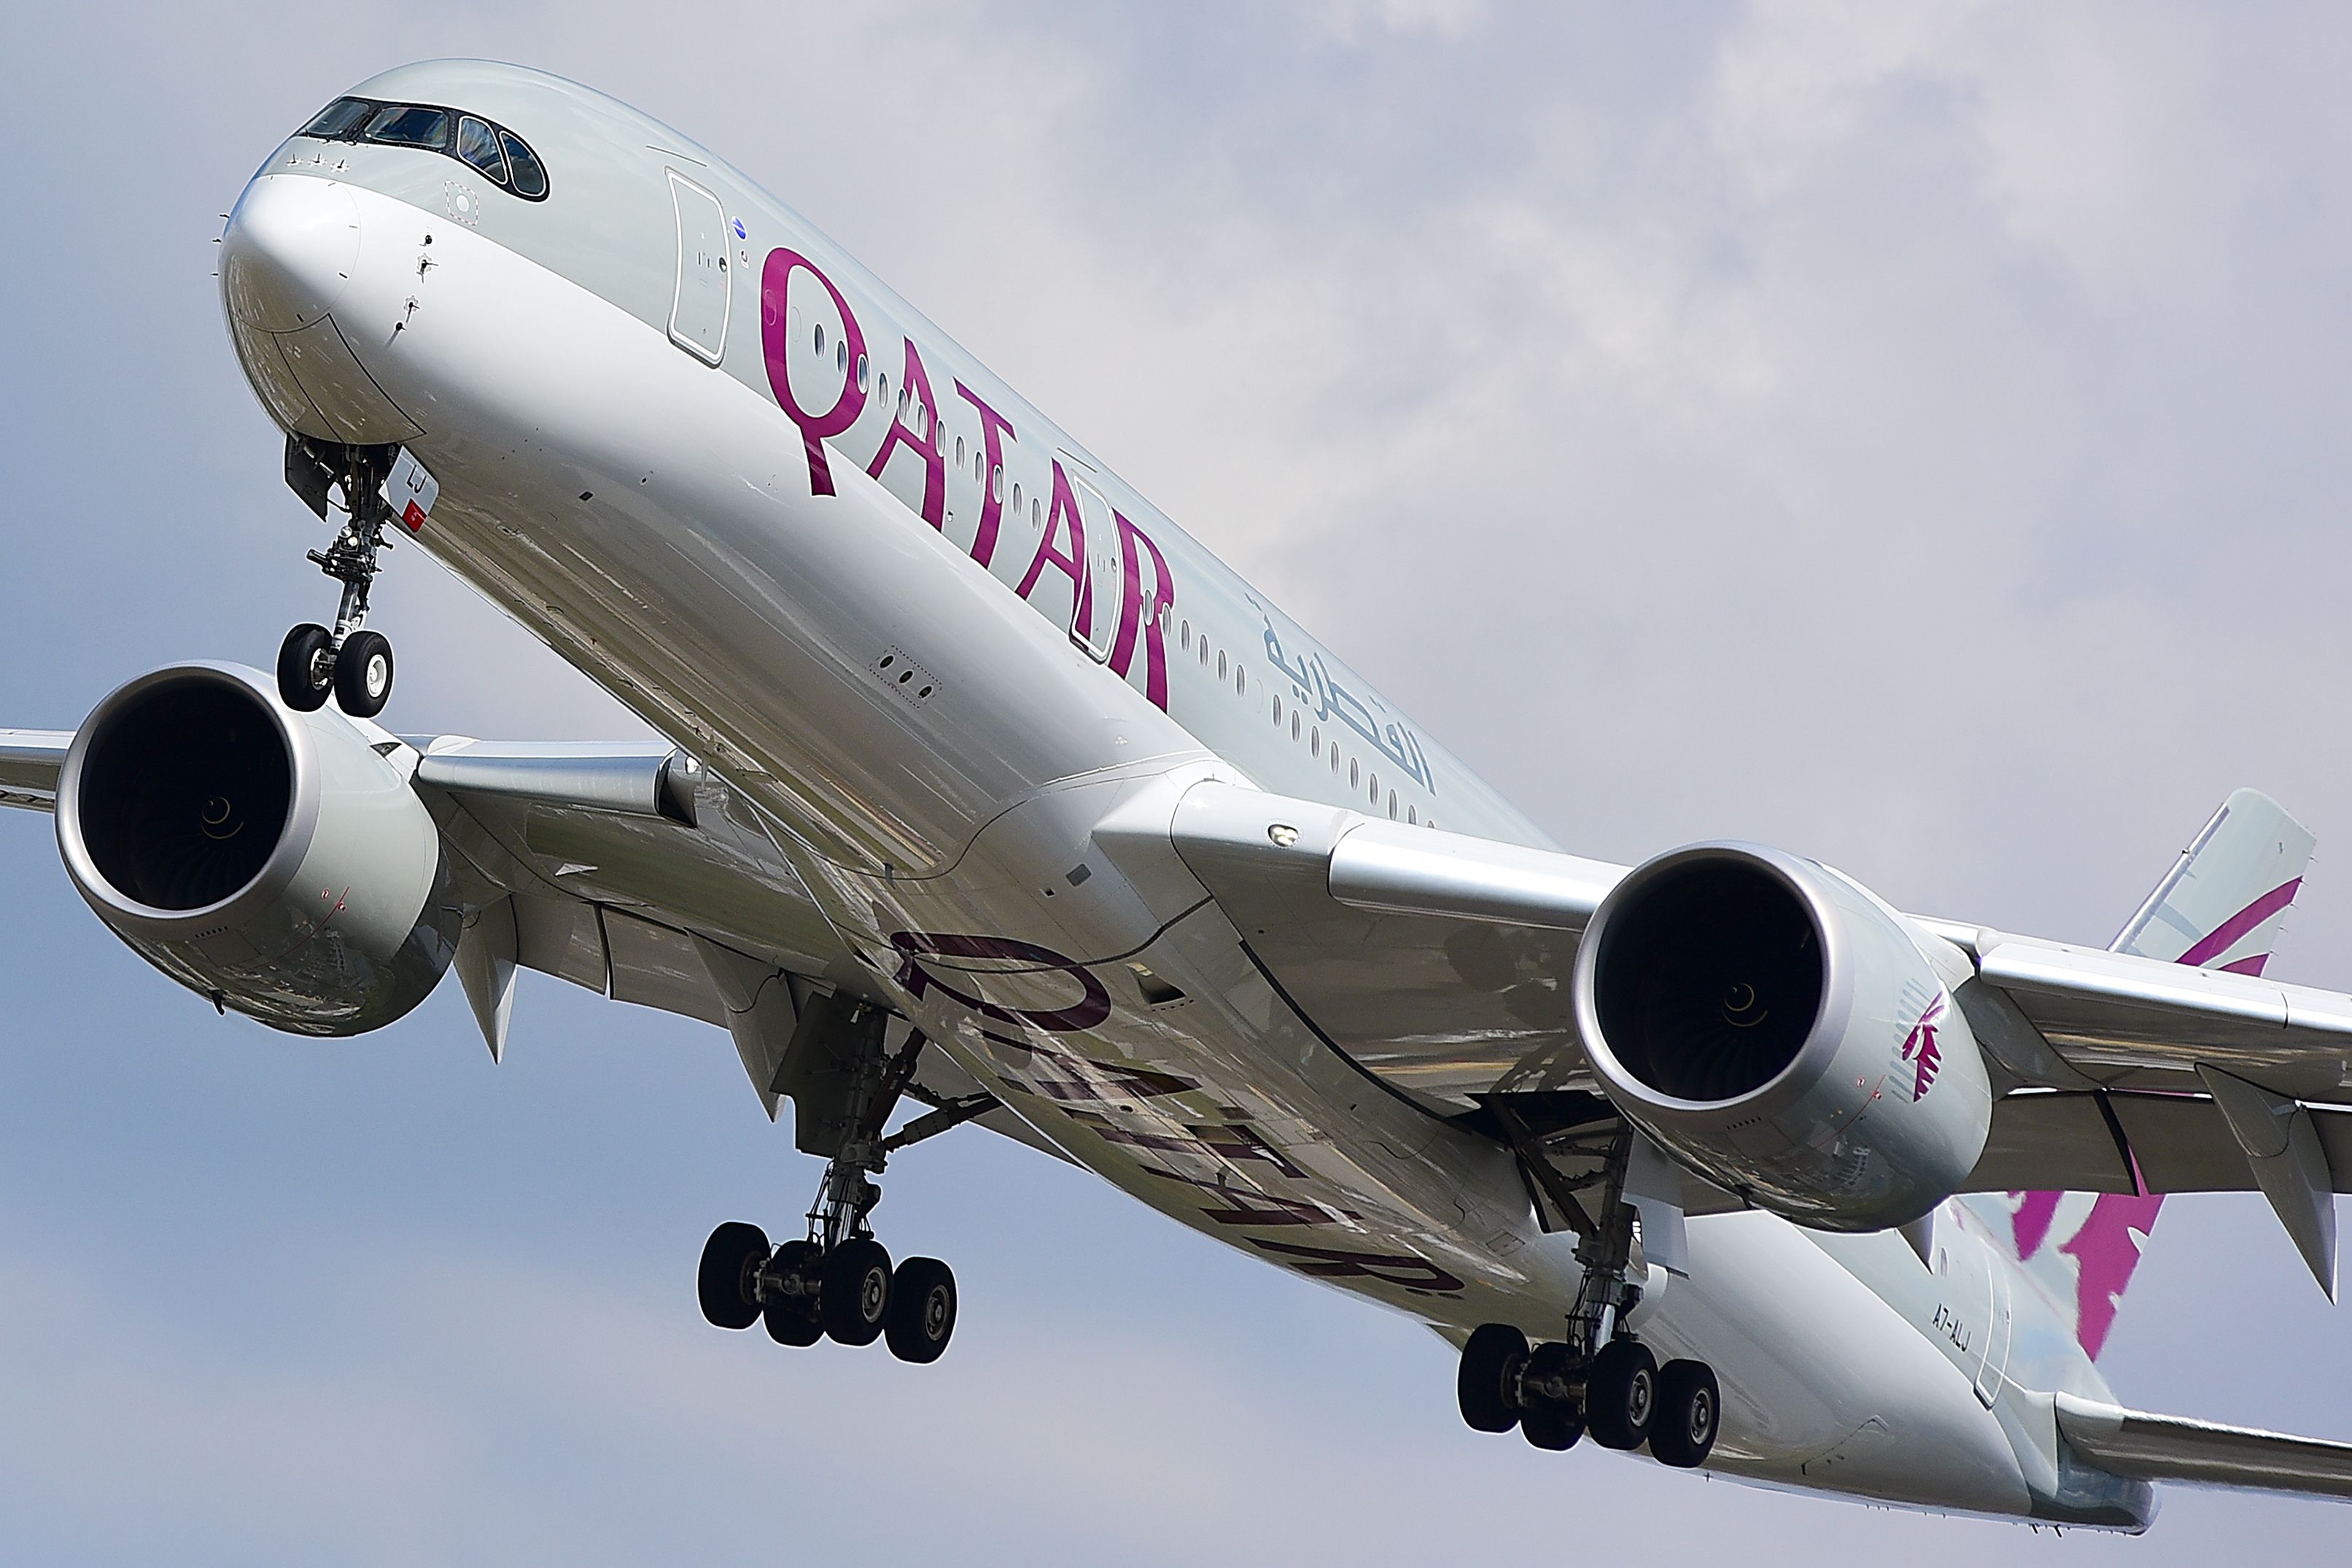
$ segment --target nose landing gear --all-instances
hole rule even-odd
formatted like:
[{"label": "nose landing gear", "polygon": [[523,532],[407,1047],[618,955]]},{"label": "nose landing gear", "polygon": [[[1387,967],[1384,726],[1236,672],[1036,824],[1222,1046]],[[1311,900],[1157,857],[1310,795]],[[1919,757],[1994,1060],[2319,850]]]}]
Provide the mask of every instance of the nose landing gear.
[{"label": "nose landing gear", "polygon": [[394,516],[381,491],[399,450],[394,447],[351,447],[289,437],[287,453],[287,482],[323,521],[328,516],[330,493],[340,490],[346,520],[328,550],[308,552],[308,558],[343,587],[333,629],[310,623],[292,627],[281,646],[276,668],[281,700],[299,711],[317,710],[331,694],[347,714],[370,720],[383,711],[393,684],[394,664],[391,644],[383,635],[365,629],[370,585],[379,569],[378,553],[393,545],[384,526]]}]

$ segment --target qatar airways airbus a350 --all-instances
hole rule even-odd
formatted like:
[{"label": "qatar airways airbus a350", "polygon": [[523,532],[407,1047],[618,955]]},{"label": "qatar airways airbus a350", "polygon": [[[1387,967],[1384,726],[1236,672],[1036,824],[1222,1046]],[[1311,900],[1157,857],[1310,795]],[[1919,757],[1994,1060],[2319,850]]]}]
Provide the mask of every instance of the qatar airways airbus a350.
[{"label": "qatar airways airbus a350", "polygon": [[[1898,1505],[2140,1531],[2165,1480],[2352,1496],[2352,1446],[2231,1428],[2122,1405],[2095,1363],[2164,1193],[2258,1189],[2332,1297],[2335,1194],[2351,1176],[2352,999],[2263,978],[2313,840],[2265,796],[2232,795],[2103,951],[1900,912],[1833,868],[1752,843],[1685,846],[1630,869],[1565,854],[1350,668],[796,213],[692,140],[577,84],[506,65],[444,61],[391,70],[335,100],[268,157],[223,234],[223,304],[240,365],[285,440],[286,480],[332,536],[311,558],[342,587],[333,624],[296,626],[274,670],[186,662],[131,679],[70,732],[0,731],[0,803],[50,812],[72,882],[132,950],[212,1004],[297,1034],[342,1037],[391,1025],[455,970],[494,1056],[504,1047],[519,966],[725,1028],[761,1100],[826,1168],[805,1221],[718,1226],[697,1281],[711,1324],[937,1359],[956,1325],[955,1278],[940,1259],[891,1260],[875,1222],[885,1159],[965,1121],[1035,1145],[1234,1247],[1423,1321],[1459,1348],[1459,1414],[1477,1430]],[[382,729],[394,649],[367,619],[369,584],[394,542],[429,552],[675,742],[521,746]]]}]

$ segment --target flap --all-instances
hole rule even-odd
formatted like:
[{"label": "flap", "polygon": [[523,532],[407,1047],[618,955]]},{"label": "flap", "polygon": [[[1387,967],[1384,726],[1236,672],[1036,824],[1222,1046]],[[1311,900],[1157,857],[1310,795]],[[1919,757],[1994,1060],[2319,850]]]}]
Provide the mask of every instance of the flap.
[{"label": "flap", "polygon": [[[2258,1185],[2253,1171],[2221,1108],[2208,1095],[2134,1092],[2064,1093],[2026,1091],[1998,1100],[1986,1149],[1962,1190],[1973,1192],[2072,1191],[2127,1194],[2254,1191]],[[2306,1106],[2337,1191],[2352,1191],[2352,1110]]]}]

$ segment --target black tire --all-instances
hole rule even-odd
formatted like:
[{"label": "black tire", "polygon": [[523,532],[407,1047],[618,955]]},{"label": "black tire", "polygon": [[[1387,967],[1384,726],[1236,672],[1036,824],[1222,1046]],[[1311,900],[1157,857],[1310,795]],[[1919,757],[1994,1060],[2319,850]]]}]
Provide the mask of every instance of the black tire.
[{"label": "black tire", "polygon": [[1464,1346],[1457,1374],[1457,1397],[1463,1419],[1474,1430],[1498,1434],[1511,1431],[1521,1418],[1516,1405],[1516,1384],[1529,1353],[1525,1333],[1511,1326],[1490,1323],[1476,1328]]},{"label": "black tire", "polygon": [[1520,1431],[1525,1439],[1531,1447],[1550,1451],[1564,1451],[1573,1447],[1584,1434],[1585,1426],[1580,1415],[1573,1406],[1547,1404],[1526,1411],[1520,1417]]},{"label": "black tire", "polygon": [[355,718],[373,719],[382,712],[390,696],[394,677],[392,646],[383,635],[363,629],[348,636],[334,662],[333,689],[339,705],[346,714]]},{"label": "black tire", "polygon": [[892,1278],[885,1333],[891,1354],[903,1362],[925,1365],[940,1358],[951,1338],[957,1314],[957,1294],[952,1270],[942,1260],[917,1257],[899,1263]]},{"label": "black tire", "polygon": [[732,1222],[717,1226],[705,1244],[698,1274],[698,1294],[702,1313],[711,1325],[730,1330],[745,1330],[761,1318],[761,1309],[752,1289],[752,1274],[771,1255],[765,1234],[756,1226]]},{"label": "black tire", "polygon": [[1601,1446],[1622,1450],[1638,1449],[1646,1438],[1657,1405],[1656,1366],[1653,1354],[1636,1341],[1622,1338],[1612,1341],[1596,1354],[1587,1376],[1585,1417],[1589,1433]]},{"label": "black tire", "polygon": [[836,1247],[824,1260],[821,1297],[822,1323],[826,1335],[843,1345],[861,1346],[872,1343],[885,1331],[891,1291],[891,1263],[887,1250],[872,1237],[852,1237]]},{"label": "black tire", "polygon": [[1720,1394],[1716,1376],[1707,1363],[1691,1360],[1674,1360],[1658,1370],[1656,1405],[1649,1434],[1650,1454],[1661,1463],[1677,1468],[1692,1468],[1703,1464],[1710,1453],[1720,1425]]},{"label": "black tire", "polygon": [[303,623],[291,628],[281,645],[277,665],[278,692],[287,706],[299,711],[315,711],[323,706],[332,689],[332,664],[329,657],[332,645],[331,634],[322,626]]},{"label": "black tire", "polygon": [[770,1269],[771,1274],[801,1283],[801,1292],[782,1291],[774,1294],[762,1305],[761,1318],[768,1334],[777,1343],[793,1347],[808,1347],[817,1342],[824,1331],[818,1307],[822,1261],[822,1250],[806,1239],[784,1242],[777,1250]]}]

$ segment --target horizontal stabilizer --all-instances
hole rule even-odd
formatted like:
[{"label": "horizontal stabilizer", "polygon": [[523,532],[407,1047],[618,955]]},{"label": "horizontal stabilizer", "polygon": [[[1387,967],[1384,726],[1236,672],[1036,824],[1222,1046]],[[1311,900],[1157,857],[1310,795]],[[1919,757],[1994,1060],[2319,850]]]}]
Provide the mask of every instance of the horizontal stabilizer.
[{"label": "horizontal stabilizer", "polygon": [[2057,1424],[2065,1442],[2079,1455],[2110,1474],[2146,1480],[2274,1490],[2352,1499],[2352,1444],[2284,1435],[2262,1430],[2133,1411],[2060,1393],[2055,1399]]}]

